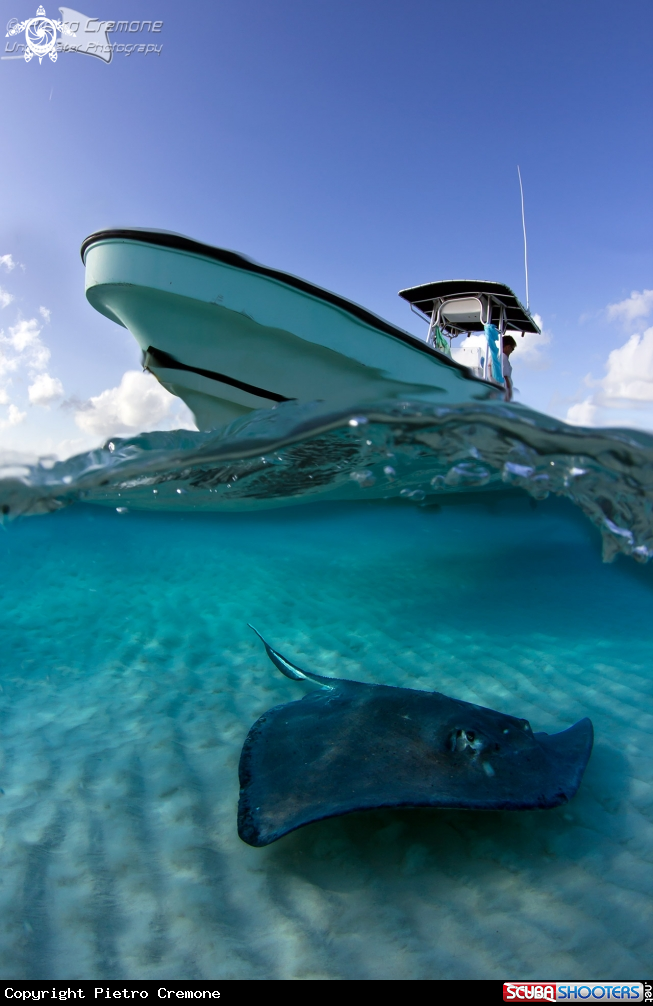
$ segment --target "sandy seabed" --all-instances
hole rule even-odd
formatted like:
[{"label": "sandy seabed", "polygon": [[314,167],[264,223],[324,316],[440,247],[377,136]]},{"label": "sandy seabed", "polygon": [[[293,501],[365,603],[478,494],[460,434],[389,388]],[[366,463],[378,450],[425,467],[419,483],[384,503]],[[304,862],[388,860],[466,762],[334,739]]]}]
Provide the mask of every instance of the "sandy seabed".
[{"label": "sandy seabed", "polygon": [[[609,567],[601,563],[598,534],[569,504],[497,499],[496,503],[435,508],[398,503],[335,504],[248,515],[123,514],[88,506],[14,523],[0,537],[0,653],[0,977],[15,979],[579,979],[631,979],[650,969],[653,952],[653,684],[651,668],[653,570],[622,558]],[[588,715],[597,741],[578,797],[554,811],[511,813],[384,811],[353,815],[309,826],[264,849],[249,848],[236,836],[237,762],[248,728],[265,709],[304,693],[270,666],[248,620],[294,662],[322,673],[443,692],[530,719],[534,730],[557,731]]]}]

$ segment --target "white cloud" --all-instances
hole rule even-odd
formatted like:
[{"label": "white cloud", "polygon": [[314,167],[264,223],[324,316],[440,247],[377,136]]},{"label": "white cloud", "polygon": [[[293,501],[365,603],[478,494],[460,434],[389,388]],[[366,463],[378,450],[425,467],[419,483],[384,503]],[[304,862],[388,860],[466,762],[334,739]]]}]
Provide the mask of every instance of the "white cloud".
[{"label": "white cloud", "polygon": [[604,404],[624,400],[640,402],[653,402],[653,326],[640,335],[635,334],[621,347],[612,351],[609,355],[607,365],[607,374],[601,383],[603,390],[600,397]]},{"label": "white cloud", "polygon": [[15,324],[0,331],[0,450],[26,451],[36,456],[55,454],[60,457],[97,447],[100,442],[113,436],[130,435],[151,430],[196,429],[191,412],[182,401],[169,393],[148,373],[130,371],[123,375],[118,387],[109,388],[86,402],[63,402],[64,388],[61,380],[51,374],[49,367],[50,351],[43,341],[43,328],[49,317],[48,308],[41,308],[32,318],[17,320]]},{"label": "white cloud", "polygon": [[0,308],[4,308],[8,306],[14,299],[13,295],[8,292],[4,288],[0,287]]},{"label": "white cloud", "polygon": [[41,329],[36,319],[20,320],[16,325],[9,328],[9,342],[17,352],[23,352],[28,346],[35,343],[38,339]]},{"label": "white cloud", "polygon": [[128,371],[123,376],[119,386],[104,391],[99,395],[91,398],[76,412],[75,420],[79,428],[86,433],[105,438],[114,435],[126,435],[158,429],[196,429],[190,410],[178,399],[161,386],[151,374],[138,371]]},{"label": "white cloud", "polygon": [[32,371],[43,371],[47,367],[50,357],[50,351],[40,340],[41,327],[36,318],[19,320],[16,325],[10,327],[8,336],[0,332],[0,373],[14,371],[20,366],[26,366]]},{"label": "white cloud", "polygon": [[593,402],[590,396],[583,401],[572,405],[568,410],[566,417],[566,421],[572,425],[587,426],[599,425],[596,422],[598,408]]},{"label": "white cloud", "polygon": [[51,376],[46,372],[38,375],[28,389],[28,396],[31,404],[48,407],[56,401],[63,398],[64,392],[63,386],[60,380]]},{"label": "white cloud", "polygon": [[7,418],[5,419],[0,419],[0,429],[17,426],[26,418],[26,412],[21,412],[15,404],[10,404],[8,409]]},{"label": "white cloud", "polygon": [[43,306],[39,306],[39,312],[43,318],[46,323],[49,323],[51,315],[51,310]]},{"label": "white cloud", "polygon": [[0,267],[4,267],[8,273],[15,268],[17,263],[14,260],[12,254],[7,254],[0,256]]},{"label": "white cloud", "polygon": [[540,329],[541,333],[526,333],[522,336],[518,334],[514,336],[517,345],[510,358],[513,365],[517,363],[529,370],[545,370],[550,366],[550,362],[544,350],[551,343],[551,334],[544,327],[541,316],[535,314],[533,318]]},{"label": "white cloud", "polygon": [[[610,352],[607,360],[605,376],[598,382],[593,382],[597,388],[596,392],[582,401],[571,406],[567,413],[567,421],[573,424],[590,426],[621,425],[625,422],[650,427],[653,423],[653,326],[639,334],[634,334],[622,346]],[[630,413],[626,419],[625,412]]]},{"label": "white cloud", "polygon": [[10,404],[8,410],[8,419],[9,425],[16,425],[23,421],[26,415],[26,412],[20,412],[17,406],[13,404]]},{"label": "white cloud", "polygon": [[605,310],[609,321],[620,321],[626,325],[648,317],[653,310],[653,290],[644,290],[640,291],[633,291],[630,297],[618,303],[609,305]]}]

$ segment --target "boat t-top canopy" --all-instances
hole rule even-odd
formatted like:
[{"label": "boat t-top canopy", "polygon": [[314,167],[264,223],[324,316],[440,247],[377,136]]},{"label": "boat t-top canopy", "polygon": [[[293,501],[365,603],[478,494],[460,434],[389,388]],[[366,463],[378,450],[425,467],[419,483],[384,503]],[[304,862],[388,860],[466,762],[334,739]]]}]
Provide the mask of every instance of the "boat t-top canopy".
[{"label": "boat t-top canopy", "polygon": [[495,325],[500,333],[511,331],[525,333],[540,333],[539,328],[527,310],[508,286],[497,282],[477,280],[447,280],[429,283],[399,291],[399,295],[408,302],[430,322],[432,327],[436,325],[456,335],[463,332],[483,332],[487,324]]}]

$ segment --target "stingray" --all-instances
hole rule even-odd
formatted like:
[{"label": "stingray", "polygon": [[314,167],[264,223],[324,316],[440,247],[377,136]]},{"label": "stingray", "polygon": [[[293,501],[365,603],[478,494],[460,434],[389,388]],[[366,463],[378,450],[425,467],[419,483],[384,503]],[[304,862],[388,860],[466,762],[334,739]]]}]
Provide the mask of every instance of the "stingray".
[{"label": "stingray", "polygon": [[290,679],[311,681],[321,686],[319,691],[266,711],[250,729],[242,750],[239,767],[240,791],[237,832],[249,846],[266,846],[294,830],[322,819],[370,809],[420,807],[477,810],[524,810],[553,808],[570,800],[578,791],[593,745],[593,727],[588,717],[557,734],[534,733],[528,721],[435,692],[331,678],[302,670],[273,649],[257,631],[273,664]]}]

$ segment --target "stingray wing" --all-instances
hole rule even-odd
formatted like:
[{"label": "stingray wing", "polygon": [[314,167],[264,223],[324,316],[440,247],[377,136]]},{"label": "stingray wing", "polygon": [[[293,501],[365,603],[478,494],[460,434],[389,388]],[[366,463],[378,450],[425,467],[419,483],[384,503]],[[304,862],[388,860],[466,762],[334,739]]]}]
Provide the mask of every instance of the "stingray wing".
[{"label": "stingray wing", "polygon": [[238,818],[239,836],[250,845],[265,846],[299,827],[331,816],[384,807],[423,807],[486,810],[518,810],[555,807],[575,796],[591,751],[593,736],[591,721],[583,720],[563,733],[534,735],[527,721],[434,693],[327,678],[332,688],[270,710],[253,725],[242,749],[239,770],[241,788]]}]

